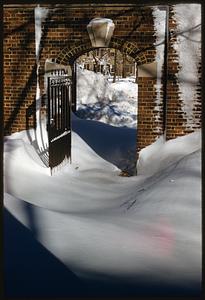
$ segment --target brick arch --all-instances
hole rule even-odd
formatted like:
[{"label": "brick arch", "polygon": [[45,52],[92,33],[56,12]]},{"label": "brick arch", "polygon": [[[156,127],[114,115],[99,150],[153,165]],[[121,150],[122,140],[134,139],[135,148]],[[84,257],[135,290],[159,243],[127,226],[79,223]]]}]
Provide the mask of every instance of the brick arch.
[{"label": "brick arch", "polygon": [[[137,63],[137,65],[140,65],[149,63],[153,62],[155,58],[152,56],[148,55],[148,50],[152,50],[151,49],[147,49],[143,50],[138,47],[137,43],[132,42],[124,40],[119,38],[113,37],[110,42],[109,47],[110,48],[114,48],[119,50],[123,53],[125,53],[132,57]],[[56,63],[62,64],[65,65],[70,64],[72,65],[75,60],[80,56],[85,53],[94,49],[96,49],[91,46],[90,39],[87,39],[82,42],[78,42],[70,45],[70,46],[65,47],[61,50],[56,59]]]},{"label": "brick arch", "polygon": [[[137,160],[138,158],[138,154],[141,149],[154,142],[159,135],[162,134],[162,112],[161,109],[158,115],[155,109],[155,101],[152,99],[156,99],[156,91],[155,87],[157,83],[156,77],[150,77],[146,78],[138,76],[138,100],[137,104],[138,108],[137,141],[136,150]],[[124,40],[119,38],[113,37],[110,42],[109,47],[110,48],[118,49],[123,53],[127,54],[135,60],[138,66],[151,63],[155,61],[155,55],[152,54],[156,51],[156,49],[154,44],[151,46],[144,49],[140,48],[136,42],[132,42]],[[70,65],[72,66],[76,59],[85,53],[90,51],[96,49],[91,46],[90,39],[88,38],[80,42],[70,44],[69,46],[63,48],[58,55],[55,62],[64,65]],[[72,106],[75,110],[76,102],[76,83],[75,72],[71,75],[73,76],[72,95]],[[156,124],[156,117],[158,118],[157,125]]]}]

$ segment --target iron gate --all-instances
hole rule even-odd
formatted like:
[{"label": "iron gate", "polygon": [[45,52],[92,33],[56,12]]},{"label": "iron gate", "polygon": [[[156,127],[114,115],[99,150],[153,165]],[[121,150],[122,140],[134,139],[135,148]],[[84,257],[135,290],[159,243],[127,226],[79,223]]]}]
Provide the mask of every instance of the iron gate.
[{"label": "iron gate", "polygon": [[48,144],[49,142],[49,165],[52,174],[52,169],[58,166],[63,162],[71,158],[71,101],[71,81],[68,75],[55,75],[48,77],[47,93],[48,97],[47,116]]}]

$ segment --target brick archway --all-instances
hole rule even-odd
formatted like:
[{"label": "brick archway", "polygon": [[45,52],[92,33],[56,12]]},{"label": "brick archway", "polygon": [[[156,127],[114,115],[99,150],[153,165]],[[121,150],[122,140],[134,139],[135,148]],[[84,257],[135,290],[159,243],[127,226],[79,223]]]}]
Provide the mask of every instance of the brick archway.
[{"label": "brick archway", "polygon": [[[169,28],[169,41],[167,49],[167,75],[166,92],[162,77],[158,80],[139,71],[150,67],[145,65],[155,61],[157,52],[157,34],[155,23],[156,15],[152,12],[159,6],[139,5],[127,5],[126,1],[120,5],[97,5],[58,5],[58,7],[44,4],[42,8],[49,11],[47,17],[41,19],[41,32],[39,44],[38,78],[41,98],[46,93],[44,84],[45,64],[47,59],[66,65],[70,65],[81,55],[93,49],[91,45],[86,27],[90,20],[97,17],[111,18],[116,25],[114,35],[109,46],[126,53],[134,59],[139,67],[138,71],[138,136],[137,141],[138,151],[150,144],[162,133],[166,125],[166,138],[171,139],[201,128],[201,68],[199,64],[198,75],[199,81],[194,99],[194,105],[192,111],[193,119],[188,121],[183,109],[184,103],[179,91],[179,55],[175,48],[177,44],[178,21],[175,15],[175,10],[172,5],[168,5],[169,10],[167,24]],[[9,134],[35,126],[36,90],[37,79],[36,74],[36,42],[34,10],[34,6],[18,7],[4,6],[4,84],[4,121],[5,125],[4,134]],[[168,100],[165,108],[164,93]],[[156,60],[163,62],[162,56]],[[166,124],[164,118],[166,112]]]},{"label": "brick archway", "polygon": [[[162,134],[162,112],[160,107],[160,116],[156,126],[154,107],[155,109],[155,102],[152,100],[156,98],[156,91],[155,87],[156,83],[156,77],[150,78],[138,77],[138,122],[137,147],[136,151],[138,155],[140,150],[155,141],[156,137]],[[75,72],[73,67],[75,62],[77,58],[85,53],[90,51],[96,49],[91,46],[90,39],[88,38],[80,42],[73,43],[68,46],[63,48],[58,55],[55,61],[59,64],[64,65],[70,65],[72,68],[73,83],[72,100],[72,106],[75,111],[76,104],[76,87],[76,78]],[[142,48],[138,46],[137,42],[133,42],[129,41],[116,37],[112,37],[111,42],[110,40],[109,48],[117,49],[123,53],[125,53],[131,57],[136,61],[138,67],[142,65],[149,64],[155,62],[155,56],[149,52],[151,51],[156,51],[155,46],[148,47]],[[157,130],[154,128],[157,127]]]},{"label": "brick archway", "polygon": [[[153,62],[154,60],[153,56],[149,56],[147,51],[149,50],[143,49],[143,50],[139,48],[137,43],[132,42],[124,40],[119,38],[113,37],[110,42],[109,48],[114,48],[119,50],[123,53],[125,53],[130,56],[136,61],[137,65],[147,64]],[[87,39],[82,42],[78,42],[70,45],[71,46],[65,47],[63,48],[58,55],[56,59],[56,63],[64,65],[68,65],[66,64],[72,65],[75,60],[80,56],[85,53],[94,49],[96,49],[91,46],[90,39]]]}]

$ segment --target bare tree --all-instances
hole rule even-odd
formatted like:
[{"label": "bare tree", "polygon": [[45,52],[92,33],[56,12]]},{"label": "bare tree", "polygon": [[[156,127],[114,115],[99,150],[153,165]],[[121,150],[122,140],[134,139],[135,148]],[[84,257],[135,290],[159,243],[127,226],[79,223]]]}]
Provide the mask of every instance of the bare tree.
[{"label": "bare tree", "polygon": [[115,49],[114,60],[114,70],[113,83],[117,82],[116,81],[116,77],[117,67],[117,49]]},{"label": "bare tree", "polygon": [[122,62],[122,78],[126,78],[126,55],[127,54],[123,53]]}]

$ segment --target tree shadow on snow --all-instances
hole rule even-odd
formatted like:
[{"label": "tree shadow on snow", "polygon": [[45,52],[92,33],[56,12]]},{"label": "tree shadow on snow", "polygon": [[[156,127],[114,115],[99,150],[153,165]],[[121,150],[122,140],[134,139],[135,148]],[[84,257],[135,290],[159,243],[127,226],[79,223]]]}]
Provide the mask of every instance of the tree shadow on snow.
[{"label": "tree shadow on snow", "polygon": [[9,211],[5,209],[4,214],[4,271],[5,293],[5,297],[50,297],[81,296],[86,294],[85,288],[81,280],[76,276],[62,263],[51,253],[36,240],[31,230],[28,229],[15,218],[12,215]]},{"label": "tree shadow on snow", "polygon": [[[192,295],[196,296],[200,295],[200,289],[199,285],[186,287],[182,286],[178,287],[171,285],[151,284],[148,278],[136,278],[135,283],[129,283],[128,278],[122,278],[118,280],[105,276],[105,278],[83,280],[79,278],[72,272],[51,253],[34,238],[38,233],[35,226],[29,230],[23,225],[6,209],[4,211],[4,281],[5,297],[25,298],[26,297],[48,298],[79,297],[115,297],[143,295],[144,296],[163,295]],[[31,211],[27,212],[31,218],[30,225],[35,221],[35,217]]]}]

